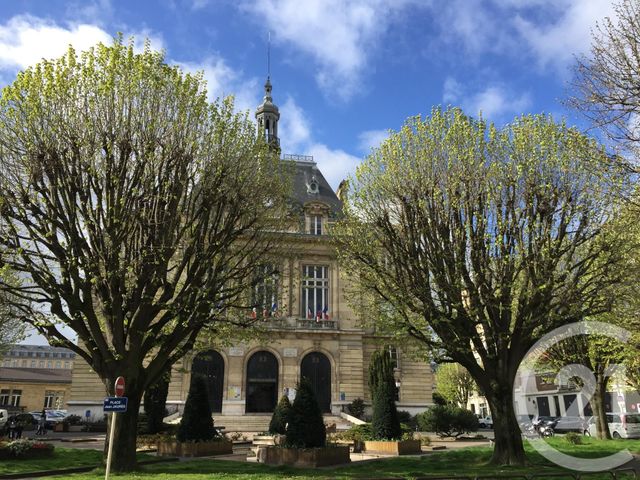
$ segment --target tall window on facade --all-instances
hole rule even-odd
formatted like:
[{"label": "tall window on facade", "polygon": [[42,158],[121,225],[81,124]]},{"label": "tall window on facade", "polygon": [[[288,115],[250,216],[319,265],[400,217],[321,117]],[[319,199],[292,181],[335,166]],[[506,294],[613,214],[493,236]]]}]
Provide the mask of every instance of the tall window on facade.
[{"label": "tall window on facade", "polygon": [[8,405],[9,403],[10,390],[8,389],[1,389],[0,392],[0,405]]},{"label": "tall window on facade", "polygon": [[323,229],[322,222],[323,218],[322,215],[312,215],[310,219],[311,220],[310,229],[310,233],[313,235],[322,235],[323,233]]},{"label": "tall window on facade", "polygon": [[262,265],[257,268],[256,273],[257,280],[253,292],[252,303],[254,306],[252,314],[254,318],[259,317],[264,318],[277,316],[278,310],[278,277],[277,272],[273,265]]},{"label": "tall window on facade", "polygon": [[59,408],[62,406],[64,393],[60,391],[45,391],[44,404],[44,408]]},{"label": "tall window on facade", "polygon": [[396,369],[400,368],[398,351],[396,347],[392,346],[386,346],[387,350],[388,350],[391,362],[394,368]]},{"label": "tall window on facade", "polygon": [[308,265],[303,266],[302,285],[302,300],[301,311],[309,319],[329,319],[329,285],[328,266]]},{"label": "tall window on facade", "polygon": [[20,404],[21,397],[22,391],[20,390],[12,390],[9,399],[9,405],[15,406],[19,406]]}]

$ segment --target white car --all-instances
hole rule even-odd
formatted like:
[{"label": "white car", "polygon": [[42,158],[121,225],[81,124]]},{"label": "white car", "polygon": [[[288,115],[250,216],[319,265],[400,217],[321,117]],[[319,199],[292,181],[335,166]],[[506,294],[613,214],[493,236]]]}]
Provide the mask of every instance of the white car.
[{"label": "white car", "polygon": [[493,423],[492,418],[491,416],[481,417],[479,415],[478,420],[480,429],[481,428],[493,428]]},{"label": "white car", "polygon": [[[618,439],[622,438],[627,439],[636,438],[640,438],[640,414],[636,413],[607,413],[606,416],[610,432],[613,438]],[[591,417],[588,422],[587,427],[584,432],[585,435],[593,436],[597,436],[596,421],[596,417]]]},{"label": "white car", "polygon": [[8,411],[5,409],[0,409],[0,430],[2,430],[2,427],[6,424],[8,417]]}]

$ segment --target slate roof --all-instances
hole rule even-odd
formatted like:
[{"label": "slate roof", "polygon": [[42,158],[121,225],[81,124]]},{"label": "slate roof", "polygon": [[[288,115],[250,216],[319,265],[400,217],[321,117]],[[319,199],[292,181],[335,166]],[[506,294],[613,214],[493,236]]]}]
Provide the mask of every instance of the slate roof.
[{"label": "slate roof", "polygon": [[[311,202],[318,202],[326,204],[329,208],[329,218],[335,218],[341,215],[343,205],[330,186],[315,162],[309,157],[304,157],[292,155],[284,155],[282,160],[292,163],[295,169],[293,173],[292,198],[293,207],[296,212],[302,214],[304,205]],[[309,187],[314,178],[318,186],[317,193],[312,192]],[[299,158],[305,158],[305,160],[299,160]]]},{"label": "slate roof", "polygon": [[58,384],[70,384],[72,376],[72,369],[21,368],[9,367],[0,367],[0,381],[4,381],[37,383]]}]

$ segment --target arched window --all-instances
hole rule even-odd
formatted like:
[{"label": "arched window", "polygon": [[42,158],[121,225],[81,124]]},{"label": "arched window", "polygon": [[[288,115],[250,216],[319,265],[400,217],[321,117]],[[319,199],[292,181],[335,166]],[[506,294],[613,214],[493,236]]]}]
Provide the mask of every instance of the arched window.
[{"label": "arched window", "polygon": [[251,413],[263,413],[272,412],[276,405],[278,398],[278,360],[273,354],[267,351],[258,351],[251,356],[247,365],[246,392],[246,412]]},{"label": "arched window", "polygon": [[224,361],[221,355],[217,352],[213,350],[209,350],[200,353],[194,358],[191,371],[192,380],[198,376],[203,377],[207,386],[208,399],[212,412],[222,412],[222,403],[224,383]]},{"label": "arched window", "polygon": [[309,380],[316,395],[320,408],[323,413],[327,413],[331,411],[331,365],[327,356],[319,352],[311,352],[304,357],[301,363],[301,376]]}]

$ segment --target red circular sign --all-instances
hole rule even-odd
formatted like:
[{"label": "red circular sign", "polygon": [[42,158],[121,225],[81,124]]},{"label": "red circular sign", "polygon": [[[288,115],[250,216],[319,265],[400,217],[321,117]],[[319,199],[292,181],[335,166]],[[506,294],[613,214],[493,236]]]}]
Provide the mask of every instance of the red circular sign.
[{"label": "red circular sign", "polygon": [[125,381],[124,377],[121,376],[116,379],[115,384],[115,396],[117,397],[121,397],[124,395],[125,389]]}]

